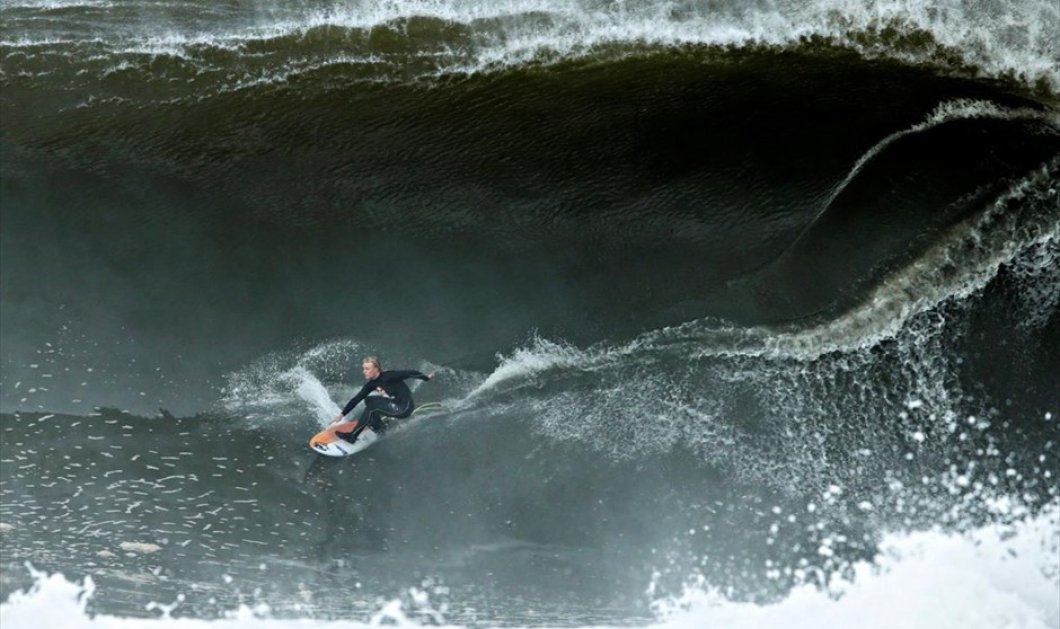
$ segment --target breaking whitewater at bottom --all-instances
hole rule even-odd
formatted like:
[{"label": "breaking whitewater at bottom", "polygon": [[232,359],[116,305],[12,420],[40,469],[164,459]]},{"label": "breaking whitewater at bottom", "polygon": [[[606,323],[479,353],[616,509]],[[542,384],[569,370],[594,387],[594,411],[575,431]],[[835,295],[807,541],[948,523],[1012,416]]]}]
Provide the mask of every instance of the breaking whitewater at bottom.
[{"label": "breaking whitewater at bottom", "polygon": [[[1054,503],[1038,514],[1007,524],[993,524],[962,534],[933,531],[885,534],[876,561],[856,563],[849,578],[833,578],[824,590],[807,585],[794,588],[785,599],[768,605],[731,601],[705,583],[690,583],[682,595],[658,600],[652,605],[657,618],[646,626],[662,628],[745,627],[775,628],[918,627],[960,626],[971,629],[1004,627],[1043,628],[1060,626],[1060,506]],[[431,596],[440,588],[413,587],[393,600],[380,603],[377,611],[363,618],[347,620],[318,620],[310,618],[289,618],[293,610],[272,610],[266,600],[245,604],[213,621],[181,618],[182,594],[176,600],[149,604],[146,611],[161,615],[156,621],[88,613],[95,585],[90,576],[79,582],[68,581],[62,574],[47,574],[29,568],[35,580],[30,590],[15,592],[0,608],[0,624],[7,627],[117,628],[160,625],[181,627],[254,628],[284,629],[315,626],[339,629],[386,625],[409,626],[453,626],[446,621],[447,604],[434,609]]]}]

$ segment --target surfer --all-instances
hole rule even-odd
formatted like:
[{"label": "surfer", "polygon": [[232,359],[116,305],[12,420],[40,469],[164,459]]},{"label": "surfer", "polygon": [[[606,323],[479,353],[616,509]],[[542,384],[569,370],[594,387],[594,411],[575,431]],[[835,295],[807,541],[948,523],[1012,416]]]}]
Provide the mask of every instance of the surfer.
[{"label": "surfer", "polygon": [[[339,436],[352,443],[364,429],[369,428],[378,434],[382,434],[386,428],[381,418],[386,417],[402,419],[408,417],[415,409],[411,391],[404,381],[410,378],[430,381],[434,373],[427,375],[415,370],[393,370],[383,371],[379,359],[374,356],[368,356],[362,360],[362,370],[366,383],[356,395],[350,399],[341,412],[334,420],[330,428]],[[365,407],[359,419],[355,421],[345,421],[345,416],[351,412],[363,399]]]}]

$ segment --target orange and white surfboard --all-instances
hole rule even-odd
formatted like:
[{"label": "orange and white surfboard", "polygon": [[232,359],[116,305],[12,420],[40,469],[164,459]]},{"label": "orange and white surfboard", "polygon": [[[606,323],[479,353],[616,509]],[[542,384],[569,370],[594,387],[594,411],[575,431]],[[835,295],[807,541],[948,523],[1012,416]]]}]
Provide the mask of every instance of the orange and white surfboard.
[{"label": "orange and white surfboard", "polygon": [[364,450],[378,439],[378,435],[370,429],[363,430],[354,443],[339,437],[334,430],[326,429],[313,436],[309,443],[310,448],[320,454],[333,457],[345,457]]}]

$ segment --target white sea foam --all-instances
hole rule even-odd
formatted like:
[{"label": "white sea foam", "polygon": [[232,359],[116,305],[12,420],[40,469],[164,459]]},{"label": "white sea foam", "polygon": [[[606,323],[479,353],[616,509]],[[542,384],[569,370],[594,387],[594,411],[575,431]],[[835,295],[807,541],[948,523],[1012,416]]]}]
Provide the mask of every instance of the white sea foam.
[{"label": "white sea foam", "polygon": [[[1055,504],[1038,515],[1012,524],[991,524],[964,534],[935,531],[903,532],[884,536],[876,561],[856,563],[852,580],[834,578],[825,592],[809,585],[797,587],[778,603],[760,604],[728,600],[702,580],[692,582],[680,597],[656,601],[657,620],[649,625],[657,629],[747,628],[766,629],[846,629],[850,627],[957,629],[1045,629],[1060,626],[1060,511]],[[373,616],[357,620],[327,621],[312,619],[271,618],[268,605],[243,606],[219,620],[181,619],[179,605],[153,605],[179,618],[145,619],[86,614],[86,604],[96,591],[91,576],[77,584],[58,574],[34,573],[35,582],[30,590],[13,593],[0,607],[0,624],[7,629],[43,627],[118,629],[155,626],[228,629],[357,628],[382,625],[416,626],[398,600],[385,604]],[[431,620],[448,627],[438,613]]]},{"label": "white sea foam", "polygon": [[324,385],[313,374],[300,367],[287,373],[289,377],[297,382],[296,390],[299,397],[310,404],[322,426],[330,419],[337,415],[341,409],[333,400]]},{"label": "white sea foam", "polygon": [[854,580],[833,580],[827,593],[808,585],[794,589],[781,603],[762,605],[729,601],[702,583],[689,587],[682,597],[657,603],[665,629],[699,629],[705,627],[746,627],[788,629],[825,629],[834,627],[994,629],[998,627],[1043,629],[1060,626],[1060,514],[1055,507],[1038,516],[1014,525],[989,525],[964,536],[933,531],[886,535],[877,562],[856,564]]},{"label": "white sea foam", "polygon": [[[271,3],[252,3],[234,17],[227,7],[210,21],[199,15],[183,25],[179,16],[167,16],[166,7],[152,6],[152,19],[131,26],[126,20],[115,26],[118,50],[180,56],[187,46],[209,45],[236,50],[247,41],[306,35],[311,29],[326,26],[369,30],[380,26],[400,28],[400,20],[418,15],[470,26],[473,35],[473,58],[453,54],[452,65],[443,71],[474,71],[498,65],[517,65],[546,56],[562,58],[586,54],[600,46],[632,41],[665,46],[704,44],[720,46],[758,44],[785,46],[809,37],[821,36],[856,49],[871,57],[891,57],[916,63],[931,60],[941,46],[989,75],[1018,75],[1028,83],[1042,82],[1060,90],[1060,46],[1055,35],[1060,29],[1060,8],[1050,0],[1027,0],[1009,3],[974,1],[935,3],[912,3],[900,0],[830,0],[812,3],[777,0],[755,3],[752,9],[742,2],[588,2],[577,0],[509,0],[505,2],[412,0],[405,1],[336,3],[303,8],[279,7]],[[66,7],[65,0],[19,2],[8,6]],[[889,30],[909,36],[871,36]],[[209,14],[214,8],[205,6],[200,13]],[[919,33],[929,33],[933,44]]]},{"label": "white sea foam", "polygon": [[567,344],[551,342],[543,339],[536,339],[534,346],[517,349],[511,357],[498,356],[499,364],[480,385],[470,392],[469,397],[494,388],[503,382],[537,373],[551,368],[568,367],[584,364],[584,353]]},{"label": "white sea foam", "polygon": [[[330,391],[317,374],[330,371],[339,371],[361,350],[358,343],[348,340],[323,343],[303,352],[281,352],[266,356],[244,369],[227,375],[227,382],[221,401],[227,411],[233,414],[274,416],[285,413],[304,413],[308,411],[323,426],[338,413],[340,408],[335,402]],[[337,392],[341,396],[348,392],[347,387]]]}]

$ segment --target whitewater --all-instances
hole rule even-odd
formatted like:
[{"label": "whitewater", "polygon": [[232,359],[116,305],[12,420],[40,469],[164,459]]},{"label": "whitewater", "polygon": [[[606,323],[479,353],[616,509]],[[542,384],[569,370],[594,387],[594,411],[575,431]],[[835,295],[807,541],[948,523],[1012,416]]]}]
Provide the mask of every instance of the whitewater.
[{"label": "whitewater", "polygon": [[[656,621],[642,626],[664,629],[715,627],[785,628],[790,627],[841,628],[849,626],[923,628],[954,626],[985,629],[999,627],[1035,629],[1060,625],[1060,514],[1055,505],[1040,515],[1001,525],[991,525],[961,535],[930,531],[887,535],[881,542],[878,560],[855,564],[852,579],[833,579],[825,591],[808,585],[795,588],[783,601],[761,605],[731,601],[705,583],[692,581],[680,596],[655,601]],[[431,607],[430,590],[413,585],[407,598],[390,600],[367,618],[349,620],[320,620],[273,617],[303,610],[273,610],[266,602],[248,603],[213,620],[180,618],[180,603],[186,595],[166,603],[148,603],[147,610],[163,615],[155,621],[87,613],[94,589],[91,577],[75,583],[58,574],[47,574],[27,567],[35,579],[31,590],[12,594],[0,608],[0,620],[12,626],[115,628],[150,626],[241,628],[287,628],[322,627],[339,629],[375,626],[459,626],[445,623],[444,612]],[[426,616],[430,623],[414,620]]]}]

